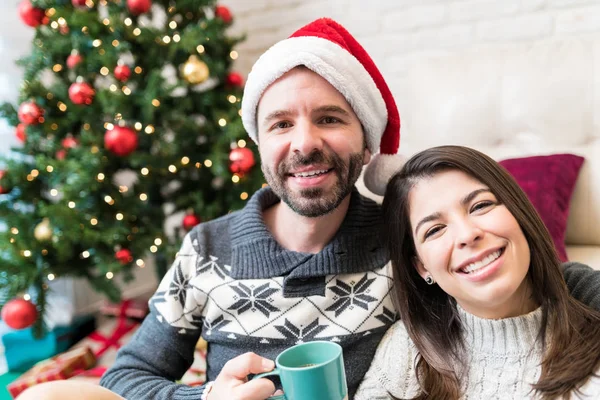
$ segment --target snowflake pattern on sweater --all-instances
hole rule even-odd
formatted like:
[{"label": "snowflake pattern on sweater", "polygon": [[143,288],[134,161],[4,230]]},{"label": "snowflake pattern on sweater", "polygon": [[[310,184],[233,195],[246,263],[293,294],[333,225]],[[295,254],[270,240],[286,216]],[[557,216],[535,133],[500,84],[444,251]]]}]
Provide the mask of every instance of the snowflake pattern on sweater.
[{"label": "snowflake pattern on sweater", "polygon": [[205,336],[223,334],[232,339],[244,336],[261,338],[263,343],[270,340],[285,339],[300,343],[307,340],[339,340],[344,335],[369,334],[372,329],[392,324],[395,315],[390,295],[393,282],[391,268],[389,264],[378,270],[353,274],[330,275],[326,277],[326,295],[291,298],[283,297],[283,277],[237,280],[230,277],[231,266],[219,263],[219,258],[211,255],[207,261],[194,250],[196,245],[188,235],[174,266],[164,278],[151,301],[159,312],[158,318],[179,330],[182,334],[190,330],[202,328]]}]

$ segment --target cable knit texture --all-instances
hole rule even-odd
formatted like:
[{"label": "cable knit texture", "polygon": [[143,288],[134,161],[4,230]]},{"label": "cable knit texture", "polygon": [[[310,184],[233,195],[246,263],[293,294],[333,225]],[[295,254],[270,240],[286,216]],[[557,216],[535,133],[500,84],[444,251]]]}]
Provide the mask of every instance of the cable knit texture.
[{"label": "cable knit texture", "polygon": [[[464,329],[464,338],[467,351],[468,363],[464,376],[461,380],[463,399],[536,399],[536,394],[531,389],[531,385],[539,379],[542,350],[540,343],[536,339],[541,326],[542,312],[540,308],[528,314],[519,317],[496,320],[478,318],[459,308],[460,314]],[[391,400],[390,394],[399,399],[408,399],[416,397],[420,392],[414,368],[417,350],[410,338],[403,323],[398,321],[384,336],[371,366],[357,392],[355,400]],[[576,394],[571,398],[580,399],[600,399],[600,379],[594,376],[584,384],[580,394]]]}]

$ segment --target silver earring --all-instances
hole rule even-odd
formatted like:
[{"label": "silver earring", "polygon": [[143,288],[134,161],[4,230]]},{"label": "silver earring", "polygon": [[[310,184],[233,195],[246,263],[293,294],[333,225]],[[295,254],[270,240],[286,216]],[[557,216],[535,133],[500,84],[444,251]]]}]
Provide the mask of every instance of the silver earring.
[{"label": "silver earring", "polygon": [[428,285],[432,285],[436,282],[435,281],[432,277],[431,275],[427,275],[426,279],[425,277],[425,281]]}]

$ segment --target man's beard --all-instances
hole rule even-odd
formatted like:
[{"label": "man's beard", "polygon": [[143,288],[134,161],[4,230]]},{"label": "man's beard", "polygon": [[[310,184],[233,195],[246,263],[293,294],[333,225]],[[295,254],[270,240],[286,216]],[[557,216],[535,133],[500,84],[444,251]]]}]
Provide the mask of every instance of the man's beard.
[{"label": "man's beard", "polygon": [[[262,163],[262,171],[273,192],[295,212],[301,216],[310,217],[317,217],[325,215],[333,211],[351,192],[360,175],[363,166],[364,150],[359,153],[351,153],[348,164],[335,153],[327,155],[318,149],[306,156],[296,154],[280,163],[277,167],[277,173]],[[321,188],[309,188],[292,191],[287,185],[287,180],[290,176],[288,172],[310,165],[327,165],[337,177],[337,181],[331,190],[325,190]]]}]

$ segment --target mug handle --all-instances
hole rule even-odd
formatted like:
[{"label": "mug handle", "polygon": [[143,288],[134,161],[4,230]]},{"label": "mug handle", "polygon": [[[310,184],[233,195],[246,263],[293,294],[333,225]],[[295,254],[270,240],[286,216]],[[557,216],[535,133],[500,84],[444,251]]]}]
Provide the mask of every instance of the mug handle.
[{"label": "mug handle", "polygon": [[[258,374],[252,377],[252,380],[257,379],[263,378],[268,376],[272,376],[279,375],[280,373],[279,369],[276,367],[275,369],[269,372]],[[273,396],[268,398],[267,400],[287,400],[287,398],[283,395],[276,395],[278,396]]]},{"label": "mug handle", "polygon": [[269,376],[279,375],[280,373],[280,371],[276,366],[272,371],[264,373],[258,374],[252,377],[252,380],[261,378]]}]

